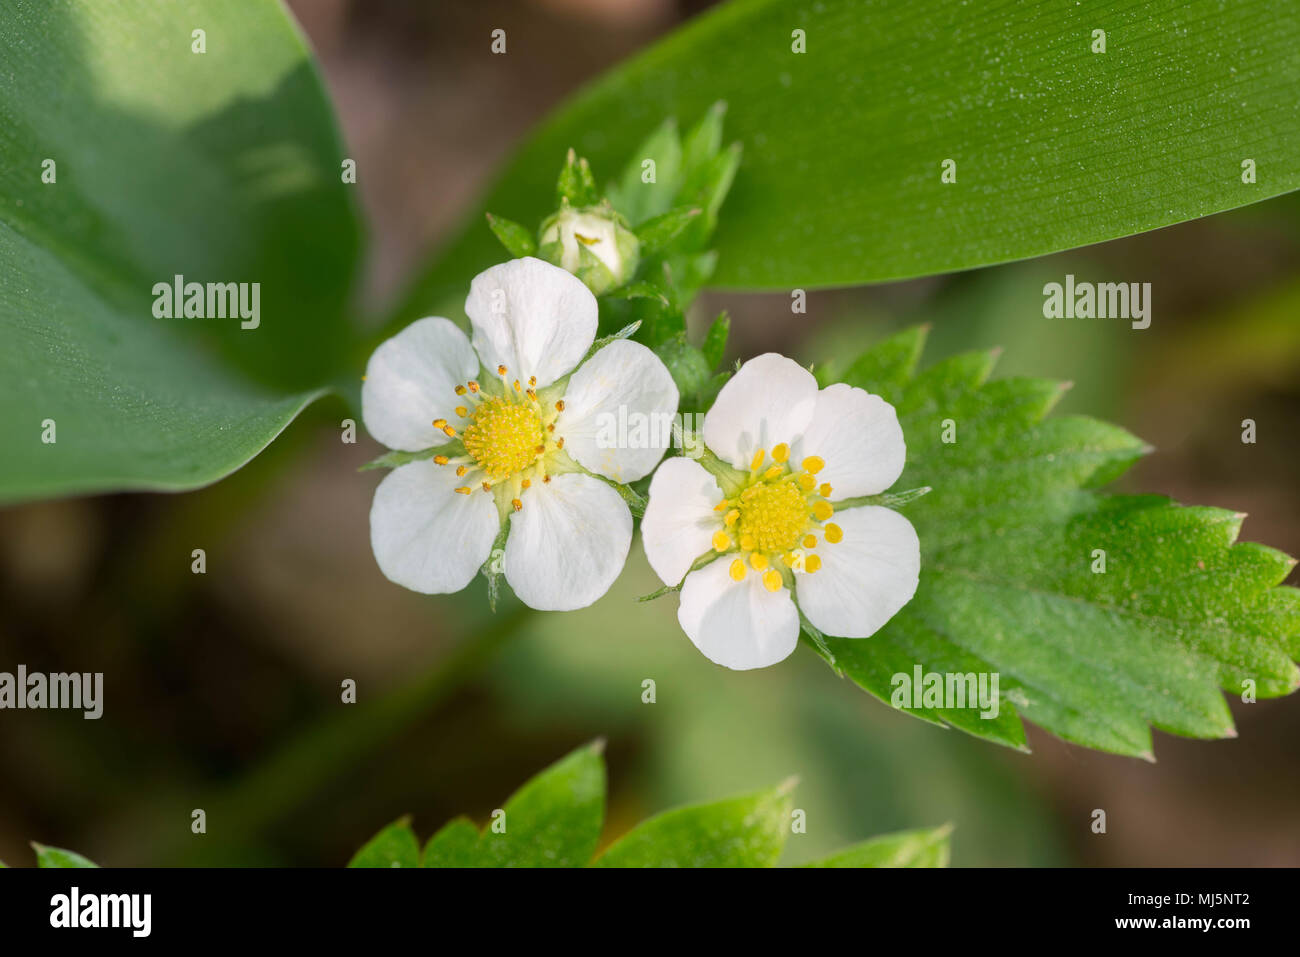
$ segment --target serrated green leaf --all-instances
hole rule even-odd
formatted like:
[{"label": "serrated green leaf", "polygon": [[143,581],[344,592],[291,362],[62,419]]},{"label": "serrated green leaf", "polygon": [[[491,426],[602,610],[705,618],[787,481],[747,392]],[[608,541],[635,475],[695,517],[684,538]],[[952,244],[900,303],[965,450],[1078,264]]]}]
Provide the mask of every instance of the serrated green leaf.
[{"label": "serrated green leaf", "polygon": [[906,867],[927,868],[947,867],[949,863],[951,826],[946,825],[938,828],[914,830],[879,836],[841,850],[827,857],[803,866],[820,868],[902,868]]},{"label": "serrated green leaf", "polygon": [[[278,3],[213,3],[122,1],[107,15],[102,5],[85,0],[13,1],[0,8],[0,210],[0,441],[0,502],[117,489],[189,489],[215,481],[255,456],[338,373],[353,343],[348,317],[360,239],[351,187],[342,182],[342,152],[328,102],[303,39]],[[259,325],[241,330],[241,318],[155,318],[154,286],[180,276],[192,283],[259,283]],[[191,31],[206,29],[207,52],[192,53]],[[42,441],[46,419],[54,421],[54,442]]]},{"label": "serrated green leaf", "polygon": [[724,311],[713,320],[706,334],[701,350],[710,369],[716,369],[723,361],[731,324],[729,315]]},{"label": "serrated green leaf", "polygon": [[[682,148],[676,120],[669,116],[634,149],[617,184],[607,192],[613,207],[635,227],[649,219],[665,212],[671,207],[681,182]],[[648,181],[653,168],[653,181]]]},{"label": "serrated green leaf", "polygon": [[532,778],[503,805],[505,831],[497,833],[490,825],[484,829],[477,847],[477,855],[485,867],[571,867],[587,864],[596,848],[603,822],[605,794],[605,774],[602,741],[579,749]]},{"label": "serrated green leaf", "polygon": [[[1038,255],[1129,235],[1248,204],[1300,187],[1300,133],[1293,92],[1300,83],[1300,19],[1293,5],[1260,0],[1215,5],[1169,0],[1104,0],[1058,7],[1035,1],[989,8],[940,0],[893,0],[864,7],[860,0],[734,0],[714,7],[584,89],[537,129],[504,171],[487,198],[490,207],[544,216],[554,155],[573,143],[600,169],[627,160],[629,146],[664,116],[695,117],[721,97],[728,102],[727,136],[744,144],[747,155],[714,242],[721,255],[714,281],[720,287],[782,290],[856,284],[941,273]],[[413,318],[440,290],[491,264],[488,237],[467,230],[413,289],[398,315]],[[1257,162],[1258,183],[1243,184],[1241,163],[1248,156]],[[1091,53],[1093,29],[1108,31],[1107,53]],[[807,53],[792,52],[792,30],[805,30]],[[944,159],[956,161],[956,183],[941,182]]]},{"label": "serrated green leaf", "polygon": [[77,869],[98,868],[98,865],[85,857],[72,851],[40,844],[32,841],[32,846],[36,854],[38,868],[72,868]]},{"label": "serrated green leaf", "polygon": [[347,866],[351,868],[387,868],[392,867],[411,868],[420,866],[421,854],[418,840],[411,826],[409,817],[403,817],[383,829],[357,852]]},{"label": "serrated green leaf", "polygon": [[479,829],[466,817],[459,817],[447,823],[430,839],[425,848],[420,866],[433,868],[442,867],[469,867],[482,866],[478,854]]},{"label": "serrated green leaf", "polygon": [[[996,720],[981,719],[977,708],[908,708],[909,712],[1010,746],[1025,747],[1021,716],[1074,743],[1133,756],[1151,757],[1150,726],[1192,737],[1223,737],[1235,733],[1220,687],[1240,693],[1242,680],[1253,679],[1261,696],[1285,695],[1300,686],[1300,671],[1293,661],[1300,616],[1290,589],[1275,589],[1294,564],[1286,555],[1256,544],[1235,544],[1243,516],[1218,509],[1183,507],[1157,496],[1104,496],[1091,490],[1120,474],[1150,448],[1121,428],[1079,416],[1046,417],[1062,391],[1059,383],[1025,378],[989,380],[996,352],[955,356],[908,378],[915,356],[907,333],[888,340],[852,364],[854,383],[870,390],[892,389],[908,447],[908,463],[896,487],[930,485],[933,491],[904,508],[923,546],[921,581],[915,598],[871,640],[826,639],[839,667],[858,684],[889,702],[893,675],[913,672],[998,673],[1002,703]],[[1097,550],[1105,551],[1105,573],[1093,572]]]},{"label": "serrated green leaf", "polygon": [[593,864],[600,867],[772,867],[776,865],[791,827],[791,783],[780,787],[718,802],[688,806],[664,812],[643,822],[612,845]]},{"label": "serrated green leaf", "polygon": [[636,234],[642,245],[642,253],[646,256],[656,255],[667,249],[676,237],[695,219],[704,211],[699,207],[679,206],[648,220],[636,229]]},{"label": "serrated green leaf", "polygon": [[486,217],[490,229],[510,254],[516,258],[532,256],[537,252],[536,242],[531,232],[519,223],[489,213]]}]

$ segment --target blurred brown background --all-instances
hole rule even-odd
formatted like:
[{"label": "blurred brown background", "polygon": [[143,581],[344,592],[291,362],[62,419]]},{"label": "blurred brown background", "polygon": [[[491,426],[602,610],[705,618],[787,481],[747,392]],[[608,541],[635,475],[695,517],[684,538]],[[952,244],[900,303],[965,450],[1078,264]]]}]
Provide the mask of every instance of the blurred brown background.
[{"label": "blurred brown background", "polygon": [[[1233,706],[1241,737],[1213,743],[1156,736],[1157,764],[1094,754],[1031,730],[1032,756],[1016,754],[900,716],[834,676],[808,653],[759,674],[730,674],[707,663],[677,630],[671,597],[627,613],[631,598],[657,585],[635,546],[627,575],[596,607],[568,616],[540,615],[511,635],[509,615],[488,616],[481,588],[454,598],[425,599],[386,582],[369,553],[367,514],[377,474],[356,471],[379,447],[339,443],[340,402],[318,405],[250,466],[212,488],[182,496],[117,495],[0,510],[0,670],[105,671],[106,717],[92,723],[71,712],[6,712],[0,719],[0,860],[29,864],[28,839],[73,848],[109,865],[213,863],[338,865],[385,822],[410,811],[423,835],[460,811],[483,817],[530,774],[592,736],[609,736],[611,835],[669,804],[715,798],[801,775],[795,803],[809,811],[809,834],[791,838],[792,863],[885,830],[954,822],[954,864],[1300,865],[1300,697]],[[907,321],[934,320],[931,358],[964,348],[1006,345],[1001,370],[1074,380],[1065,408],[1116,420],[1158,447],[1122,486],[1249,512],[1242,536],[1300,554],[1296,491],[1300,468],[1300,203],[1291,198],[1051,258],[958,275],[811,296],[808,316],[791,317],[785,295],[708,295],[700,315],[732,310],[734,357],[776,348],[809,362],[866,342]],[[667,0],[545,0],[465,3],[388,0],[299,0],[290,4],[319,55],[359,177],[373,248],[366,288],[368,312],[377,313],[430,250],[471,210],[477,193],[527,130],[576,87],[708,5]],[[1041,318],[1042,283],[1069,273],[1153,282],[1154,323],[1146,332],[1103,321],[1050,322]],[[490,57],[488,34],[498,26],[527,41]],[[339,683],[356,678],[362,704],[339,704]],[[190,835],[190,808],[208,810],[208,835]],[[1241,419],[1258,421],[1258,445],[1240,443]],[[190,574],[190,551],[207,549],[208,574]],[[1107,810],[1109,833],[1089,832],[1091,809]],[[641,704],[642,678],[657,679],[659,703]]]}]

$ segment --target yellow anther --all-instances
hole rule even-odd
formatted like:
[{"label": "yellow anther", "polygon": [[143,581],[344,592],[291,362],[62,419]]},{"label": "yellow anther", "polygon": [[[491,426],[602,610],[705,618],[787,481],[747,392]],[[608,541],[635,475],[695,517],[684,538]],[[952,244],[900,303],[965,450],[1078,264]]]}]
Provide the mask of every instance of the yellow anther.
[{"label": "yellow anther", "polygon": [[457,416],[463,418],[468,415],[468,409],[463,406],[459,406],[454,409]]},{"label": "yellow anther", "polygon": [[781,573],[774,569],[770,569],[763,574],[762,579],[765,588],[770,592],[776,592],[780,590],[783,584]]},{"label": "yellow anther", "polygon": [[763,477],[766,480],[771,480],[780,476],[784,470],[779,466],[775,465],[770,467],[764,472]]},{"label": "yellow anther", "polygon": [[457,437],[457,433],[455,429],[449,425],[442,428],[443,433],[447,435],[448,437],[453,438]]},{"label": "yellow anther", "polygon": [[556,446],[559,450],[564,448],[565,441],[564,437],[559,437],[556,441]]},{"label": "yellow anther", "polygon": [[435,455],[433,461],[438,465],[444,465],[448,463],[449,459],[446,455]]},{"label": "yellow anther", "polygon": [[[724,518],[724,523],[728,526],[733,526],[739,518],[740,514],[739,510],[735,509],[730,509]],[[723,503],[724,507],[727,503]]]},{"label": "yellow anther", "polygon": [[807,472],[815,474],[823,469],[825,464],[823,459],[817,456],[809,456],[804,459],[802,463],[802,468]]},{"label": "yellow anther", "polygon": [[442,418],[439,418],[432,421],[432,426],[440,430],[445,428],[448,424],[446,420]]},{"label": "yellow anther", "polygon": [[467,392],[466,386],[462,385],[457,385],[454,390],[456,395],[460,396],[464,396]]},{"label": "yellow anther", "polygon": [[772,450],[771,454],[774,461],[779,464],[786,462],[789,456],[789,446],[785,443],[778,443]]},{"label": "yellow anther", "polygon": [[712,537],[712,543],[714,550],[720,553],[725,551],[729,548],[731,541],[728,535],[723,530],[717,530]]},{"label": "yellow anther", "polygon": [[727,500],[723,500],[714,506],[714,511],[722,511],[726,509],[729,504]]},{"label": "yellow anther", "polygon": [[740,544],[742,549],[746,551],[753,551],[756,544],[753,537],[749,535],[743,534],[740,537]]},{"label": "yellow anther", "polygon": [[824,526],[824,534],[827,542],[833,544],[840,542],[843,537],[843,531],[836,523],[829,523]]},{"label": "yellow anther", "polygon": [[529,399],[533,401],[537,401],[537,395],[534,389],[530,388],[524,391]]},{"label": "yellow anther", "polygon": [[555,409],[560,412],[564,411],[565,407],[565,403],[563,399],[559,399],[555,404]]},{"label": "yellow anther", "polygon": [[830,503],[823,500],[819,500],[813,504],[812,509],[814,517],[819,521],[827,521],[834,513],[834,508]]},{"label": "yellow anther", "polygon": [[756,552],[751,554],[749,557],[750,566],[756,571],[762,572],[768,568],[769,564],[769,560],[765,554]]},{"label": "yellow anther", "polygon": [[520,381],[517,379],[513,381],[513,387],[516,393],[522,392],[522,387]]},{"label": "yellow anther", "polygon": [[499,375],[504,377],[508,371],[506,366],[503,364],[498,366],[497,371]]},{"label": "yellow anther", "polygon": [[817,543],[816,535],[810,534],[805,536],[802,543],[804,548],[811,549],[816,547]]},{"label": "yellow anther", "polygon": [[535,387],[537,384],[537,380],[536,376],[529,376],[529,383],[530,387]]},{"label": "yellow anther", "polygon": [[521,486],[524,490],[531,487],[531,481],[526,478],[521,481]]},{"label": "yellow anther", "polygon": [[801,489],[805,492],[811,492],[817,483],[813,475],[806,473],[797,476],[797,481]]},{"label": "yellow anther", "polygon": [[743,581],[746,575],[746,568],[744,562],[739,559],[735,559],[731,564],[729,570],[729,574],[732,579],[737,582]]},{"label": "yellow anther", "polygon": [[472,489],[468,487],[458,487],[453,490],[457,493],[468,495],[472,493]]},{"label": "yellow anther", "polygon": [[821,558],[816,554],[804,556],[804,569],[806,573],[814,573],[820,569],[821,565]]},{"label": "yellow anther", "polygon": [[824,498],[829,498],[832,492],[832,486],[828,483],[824,483],[818,488],[818,493]]},{"label": "yellow anther", "polygon": [[514,498],[511,502],[513,509],[517,512],[522,509],[522,503],[519,498]]},{"label": "yellow anther", "polygon": [[763,449],[759,449],[754,454],[751,465],[751,471],[756,472],[761,468],[765,460],[766,454]]},{"label": "yellow anther", "polygon": [[475,380],[470,380],[467,384],[468,389],[472,393],[478,393],[480,390],[480,386]]},{"label": "yellow anther", "polygon": [[456,475],[459,477],[464,476],[468,470],[466,466],[461,465],[456,468]]}]

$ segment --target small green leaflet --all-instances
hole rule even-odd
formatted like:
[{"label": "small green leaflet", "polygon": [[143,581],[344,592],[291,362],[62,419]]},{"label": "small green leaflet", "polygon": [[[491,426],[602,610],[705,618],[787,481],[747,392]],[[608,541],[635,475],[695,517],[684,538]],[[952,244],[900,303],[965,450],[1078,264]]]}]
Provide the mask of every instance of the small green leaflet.
[{"label": "small green leaflet", "polygon": [[854,361],[841,375],[823,374],[881,395],[897,407],[907,443],[909,460],[896,488],[931,487],[933,491],[902,509],[917,529],[922,549],[921,583],[913,600],[878,634],[866,640],[825,639],[835,667],[877,697],[889,702],[899,673],[998,673],[1001,706],[996,718],[982,719],[978,708],[918,707],[908,712],[1013,747],[1026,748],[1022,717],[1075,744],[1153,760],[1150,727],[1201,739],[1235,735],[1221,688],[1238,695],[1251,686],[1259,697],[1285,696],[1300,687],[1300,590],[1279,586],[1296,562],[1265,545],[1236,542],[1244,515],[1211,507],[1183,507],[1161,496],[1109,496],[1093,491],[1122,473],[1151,448],[1121,428],[1081,416],[1047,417],[1064,388],[1047,380],[1016,378],[989,381],[997,352],[962,354],[914,374],[926,334],[920,326],[890,337]]},{"label": "small green leaflet", "polygon": [[[615,842],[593,861],[602,828],[605,802],[605,767],[601,740],[577,750],[529,780],[481,830],[465,816],[453,819],[434,834],[421,853],[408,817],[386,827],[357,852],[349,867],[535,867],[558,866],[639,867],[775,867],[792,830],[793,779],[773,788],[716,802],[680,807],[649,818]],[[853,846],[811,866],[840,867],[947,867],[949,827],[887,835]]]},{"label": "small green leaflet", "polygon": [[33,841],[31,845],[37,856],[37,867],[42,868],[74,868],[81,869],[98,867],[98,865],[79,854],[64,849],[43,845]]}]

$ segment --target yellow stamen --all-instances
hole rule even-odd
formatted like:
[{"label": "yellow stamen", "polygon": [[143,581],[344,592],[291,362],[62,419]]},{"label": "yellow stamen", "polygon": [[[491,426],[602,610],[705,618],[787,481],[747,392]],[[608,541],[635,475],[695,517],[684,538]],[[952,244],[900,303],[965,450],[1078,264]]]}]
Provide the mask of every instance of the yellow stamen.
[{"label": "yellow stamen", "polygon": [[499,375],[504,377],[508,371],[506,366],[503,364],[498,366],[497,370]]},{"label": "yellow stamen", "polygon": [[739,559],[735,559],[731,564],[729,570],[729,574],[732,579],[737,582],[743,581],[746,574],[746,568],[744,562]]},{"label": "yellow stamen", "polygon": [[480,387],[478,383],[474,380],[470,380],[467,384],[469,391],[473,393],[477,393],[480,391]]},{"label": "yellow stamen", "polygon": [[832,493],[832,486],[828,483],[823,483],[819,488],[818,493],[824,498],[829,498]]},{"label": "yellow stamen", "polygon": [[815,535],[809,534],[803,538],[803,547],[809,549],[815,548],[817,544],[817,539]]},{"label": "yellow stamen", "polygon": [[731,541],[728,535],[723,530],[717,530],[712,537],[712,543],[714,550],[720,553],[725,551],[730,547]]},{"label": "yellow stamen", "polygon": [[756,571],[763,571],[767,569],[769,565],[769,561],[766,555],[759,553],[752,553],[749,558],[750,566]]},{"label": "yellow stamen", "polygon": [[457,416],[463,418],[468,415],[468,409],[463,406],[459,406],[454,409]]},{"label": "yellow stamen", "polygon": [[783,582],[781,574],[774,569],[770,569],[763,574],[762,579],[764,585],[769,592],[775,592],[781,589]]},{"label": "yellow stamen", "polygon": [[464,476],[468,470],[466,466],[461,465],[456,468],[456,475],[459,477]]},{"label": "yellow stamen", "polygon": [[[732,509],[726,513],[724,520],[725,525],[729,526],[733,526],[739,518],[740,514],[739,510],[735,509]],[[724,507],[727,503],[722,503]]]},{"label": "yellow stamen", "polygon": [[511,502],[513,509],[517,512],[522,509],[522,503],[519,498],[514,498]]},{"label": "yellow stamen", "polygon": [[449,459],[446,455],[435,455],[434,460],[435,464],[440,465],[444,465],[448,463]]},{"label": "yellow stamen", "polygon": [[827,542],[833,544],[840,542],[843,537],[843,531],[836,523],[827,523],[824,528],[824,534]]},{"label": "yellow stamen", "polygon": [[815,474],[823,469],[825,464],[823,459],[817,456],[809,456],[803,460],[802,467],[805,471],[810,473]]},{"label": "yellow stamen", "polygon": [[460,396],[464,396],[467,391],[466,386],[462,385],[457,385],[454,390],[456,395]]},{"label": "yellow stamen", "polygon": [[742,534],[740,537],[740,544],[742,549],[746,551],[753,551],[756,544],[753,537],[749,535]]},{"label": "yellow stamen", "polygon": [[834,513],[834,507],[828,502],[820,500],[813,504],[812,509],[814,517],[819,521],[827,521]]},{"label": "yellow stamen", "polygon": [[778,443],[772,450],[771,454],[774,461],[779,464],[785,463],[789,456],[789,446],[785,443]]},{"label": "yellow stamen", "polygon": [[449,425],[442,428],[442,430],[448,437],[453,438],[457,437],[457,433],[455,429]]},{"label": "yellow stamen", "polygon": [[754,454],[751,465],[751,471],[756,472],[761,468],[765,459],[765,452],[763,449],[759,449]]},{"label": "yellow stamen", "polygon": [[804,561],[804,571],[809,574],[817,572],[821,566],[821,559],[816,554],[805,556]]},{"label": "yellow stamen", "polygon": [[524,490],[531,487],[531,481],[526,478],[521,481],[521,486]]},{"label": "yellow stamen", "polygon": [[763,478],[766,480],[771,480],[777,478],[782,474],[783,470],[780,466],[775,465],[768,468],[764,473]]},{"label": "yellow stamen", "polygon": [[445,428],[448,424],[446,420],[442,418],[432,420],[432,426],[440,430]]},{"label": "yellow stamen", "polygon": [[555,403],[555,409],[560,412],[564,411],[565,407],[565,403],[562,398]]},{"label": "yellow stamen", "polygon": [[801,489],[805,492],[810,492],[817,485],[815,478],[810,474],[805,473],[797,476],[797,481]]},{"label": "yellow stamen", "polygon": [[468,495],[472,493],[472,489],[468,487],[458,487],[453,490],[457,493]]}]

